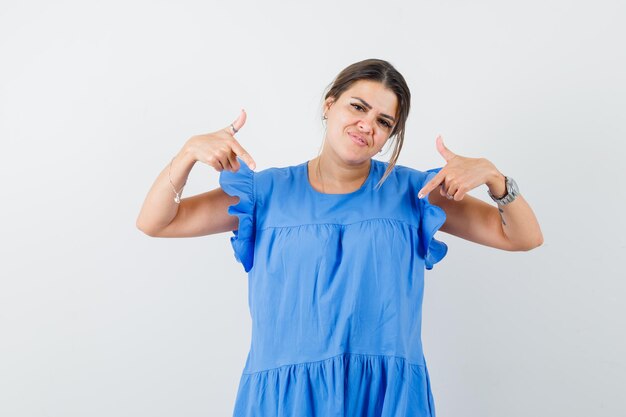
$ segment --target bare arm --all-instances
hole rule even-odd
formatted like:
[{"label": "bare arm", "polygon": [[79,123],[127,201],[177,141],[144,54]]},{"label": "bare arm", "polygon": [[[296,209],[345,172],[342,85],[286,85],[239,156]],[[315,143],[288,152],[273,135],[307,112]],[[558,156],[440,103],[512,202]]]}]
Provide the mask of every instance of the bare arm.
[{"label": "bare arm", "polygon": [[[145,200],[135,225],[143,232],[151,237],[194,237],[224,232],[238,229],[238,218],[227,213],[228,206],[237,203],[239,199],[228,195],[219,187],[210,191],[190,197],[181,199],[180,204],[175,203],[174,199],[175,195],[168,178],[169,162],[159,175],[152,186]],[[196,161],[184,147],[172,162],[171,175],[172,182],[178,192],[185,182]]]},{"label": "bare arm", "polygon": [[[511,204],[494,206],[465,194],[481,184],[486,184],[494,196],[504,196],[506,189],[504,176],[487,158],[471,158],[458,155],[448,149],[439,134],[436,141],[438,150],[447,163],[418,193],[418,199],[438,188],[438,192],[429,194],[429,202],[442,208],[446,214],[446,220],[441,230],[465,239],[488,246],[510,251],[528,251],[543,244],[543,236],[535,214],[524,198],[520,195]],[[446,194],[451,199],[445,198]]]},{"label": "bare arm", "polygon": [[169,162],[158,176],[147,195],[136,222],[137,228],[152,237],[194,237],[224,232],[238,229],[238,217],[228,215],[228,207],[238,202],[239,198],[228,195],[219,187],[210,191],[187,198],[182,199],[176,204],[174,188],[179,193],[196,161],[203,161],[220,172],[225,169],[235,172],[241,167],[237,157],[241,157],[250,168],[254,169],[256,165],[251,157],[233,136],[245,123],[246,115],[243,109],[238,119],[229,126],[214,133],[191,137],[171,162],[171,173]]},{"label": "bare arm", "polygon": [[[502,206],[495,207],[477,198],[467,195],[460,201],[450,200],[442,196],[438,190],[433,190],[429,196],[429,202],[442,208],[446,214],[446,221],[439,230],[476,243],[508,251],[527,251],[543,244],[543,237],[538,223],[533,211],[521,194],[512,203]],[[494,178],[493,183],[487,184],[495,195],[500,196],[505,193],[504,177],[499,174]]]}]

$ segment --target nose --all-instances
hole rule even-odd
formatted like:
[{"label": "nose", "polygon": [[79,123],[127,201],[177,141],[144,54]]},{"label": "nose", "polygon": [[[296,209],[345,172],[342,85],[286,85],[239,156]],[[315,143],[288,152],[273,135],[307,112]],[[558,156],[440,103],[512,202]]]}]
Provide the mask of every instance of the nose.
[{"label": "nose", "polygon": [[372,129],[372,123],[369,119],[368,117],[363,117],[358,123],[359,130],[365,132],[370,132]]}]

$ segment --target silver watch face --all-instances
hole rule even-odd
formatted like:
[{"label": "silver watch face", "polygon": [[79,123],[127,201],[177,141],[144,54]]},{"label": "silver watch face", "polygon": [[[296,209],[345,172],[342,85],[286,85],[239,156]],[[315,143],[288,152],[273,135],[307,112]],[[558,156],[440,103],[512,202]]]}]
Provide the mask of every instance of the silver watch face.
[{"label": "silver watch face", "polygon": [[506,184],[507,192],[506,196],[502,198],[499,202],[500,204],[505,205],[515,200],[519,192],[519,190],[515,181],[515,180],[509,177],[506,177]]},{"label": "silver watch face", "polygon": [[513,178],[507,177],[506,185],[507,187],[508,194],[510,194],[514,196],[518,195],[519,191],[517,184]]},{"label": "silver watch face", "polygon": [[496,203],[501,205],[505,205],[511,202],[516,198],[519,193],[519,190],[515,180],[509,177],[505,176],[506,192],[505,196],[499,199],[493,196],[489,190],[489,194]]}]

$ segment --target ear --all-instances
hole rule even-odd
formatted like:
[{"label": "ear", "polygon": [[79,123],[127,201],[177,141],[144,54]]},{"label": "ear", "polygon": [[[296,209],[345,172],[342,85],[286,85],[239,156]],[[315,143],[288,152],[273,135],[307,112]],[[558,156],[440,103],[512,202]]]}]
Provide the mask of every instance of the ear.
[{"label": "ear", "polygon": [[335,101],[334,97],[330,97],[326,99],[324,105],[324,113],[326,113],[330,108]]}]

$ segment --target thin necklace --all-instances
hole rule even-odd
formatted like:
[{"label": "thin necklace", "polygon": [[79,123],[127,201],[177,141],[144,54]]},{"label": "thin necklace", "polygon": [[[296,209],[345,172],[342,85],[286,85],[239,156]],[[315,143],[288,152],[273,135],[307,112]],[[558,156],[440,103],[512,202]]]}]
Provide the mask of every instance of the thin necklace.
[{"label": "thin necklace", "polygon": [[318,177],[320,178],[322,185],[322,192],[325,194],[324,182],[322,176],[321,177],[320,163],[321,157],[319,157],[317,163],[317,167]]},{"label": "thin necklace", "polygon": [[[317,161],[317,165],[316,169],[317,169],[318,176],[320,179],[322,187],[322,191],[325,195],[324,181],[323,178],[321,174],[320,166],[321,156],[319,156]],[[369,176],[369,171],[368,174],[363,181],[359,187],[359,188],[363,186]],[[370,163],[372,163],[371,160]]]}]

